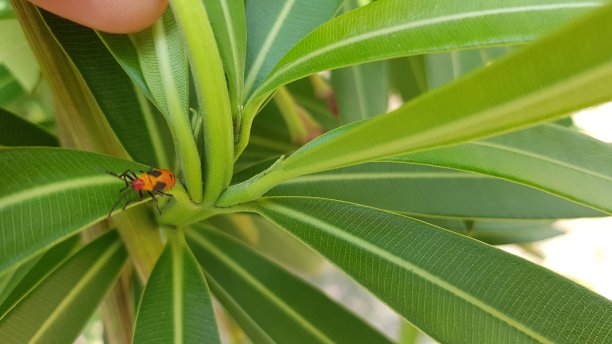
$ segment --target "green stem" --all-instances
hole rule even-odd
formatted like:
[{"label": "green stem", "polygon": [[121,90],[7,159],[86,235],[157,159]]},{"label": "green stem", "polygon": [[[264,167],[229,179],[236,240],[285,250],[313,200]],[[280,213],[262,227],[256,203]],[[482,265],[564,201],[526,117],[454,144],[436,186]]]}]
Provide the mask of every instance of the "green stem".
[{"label": "green stem", "polygon": [[288,128],[291,140],[295,144],[303,144],[308,142],[309,132],[304,122],[300,117],[297,105],[288,90],[282,85],[274,97],[274,100]]},{"label": "green stem", "polygon": [[187,46],[194,81],[198,96],[198,102],[203,118],[203,139],[205,162],[205,182],[204,201],[210,203],[214,202],[231,181],[234,159],[233,134],[231,105],[223,65],[206,9],[201,0],[171,0],[170,3],[178,25],[181,30]]},{"label": "green stem", "polygon": [[186,110],[184,109],[177,91],[177,85],[172,72],[171,63],[171,59],[168,52],[167,38],[163,24],[163,19],[159,19],[153,26],[152,29],[156,53],[159,64],[160,72],[165,95],[167,99],[168,113],[166,114],[167,120],[173,139],[187,188],[192,200],[197,203],[201,203],[203,196],[201,162]]}]

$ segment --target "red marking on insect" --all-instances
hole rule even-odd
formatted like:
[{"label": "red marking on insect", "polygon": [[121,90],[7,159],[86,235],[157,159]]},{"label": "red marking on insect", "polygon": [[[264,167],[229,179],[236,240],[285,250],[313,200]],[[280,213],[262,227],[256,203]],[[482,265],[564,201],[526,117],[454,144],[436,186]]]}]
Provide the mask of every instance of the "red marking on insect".
[{"label": "red marking on insect", "polygon": [[[163,196],[172,197],[174,196],[165,192],[173,188],[176,183],[176,177],[171,171],[164,169],[158,169],[151,166],[147,172],[141,171],[139,175],[131,170],[126,170],[121,174],[117,174],[111,171],[105,171],[108,173],[124,181],[126,186],[119,190],[120,197],[110,210],[108,217],[110,217],[115,209],[124,198],[133,191],[137,191],[139,196],[139,201],[143,200],[144,196],[143,192],[146,192],[155,202],[157,210],[161,213],[156,195]],[[124,211],[129,204],[137,200],[128,200],[123,207]]]}]

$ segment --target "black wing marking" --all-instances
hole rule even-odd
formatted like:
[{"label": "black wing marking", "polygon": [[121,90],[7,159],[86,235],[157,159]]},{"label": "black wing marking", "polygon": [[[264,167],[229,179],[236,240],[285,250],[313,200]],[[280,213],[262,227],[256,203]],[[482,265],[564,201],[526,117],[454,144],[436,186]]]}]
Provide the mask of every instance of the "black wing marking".
[{"label": "black wing marking", "polygon": [[157,182],[154,187],[153,190],[154,191],[162,191],[166,188],[167,184],[162,182]]},{"label": "black wing marking", "polygon": [[147,174],[156,178],[162,175],[161,171],[157,170],[151,170],[147,172]]}]

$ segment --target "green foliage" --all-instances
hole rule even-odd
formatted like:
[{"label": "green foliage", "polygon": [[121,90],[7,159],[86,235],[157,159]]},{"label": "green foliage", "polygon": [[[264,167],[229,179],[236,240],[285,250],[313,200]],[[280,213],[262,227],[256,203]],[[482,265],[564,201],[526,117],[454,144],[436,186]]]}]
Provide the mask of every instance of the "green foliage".
[{"label": "green foliage", "polygon": [[[310,283],[326,258],[406,320],[400,342],[414,343],[419,330],[442,342],[498,343],[535,342],[597,343],[610,341],[612,303],[569,280],[489,245],[528,243],[563,234],[554,226],[557,219],[612,215],[612,152],[610,146],[576,131],[568,117],[573,111],[612,100],[612,6],[584,0],[440,1],[304,1],[170,0],[170,6],[154,26],[132,35],[111,35],[90,30],[16,0],[14,13],[0,8],[1,45],[9,54],[0,55],[0,107],[0,146],[0,166],[0,338],[7,342],[72,343],[107,294],[100,312],[109,342],[218,343],[223,336],[238,343],[245,336],[255,343],[389,342],[388,336]],[[148,204],[123,213],[123,203],[142,204],[130,186],[106,172],[145,171],[153,162],[176,173],[177,183],[159,203],[161,215]],[[44,103],[50,93],[36,81],[40,68],[58,100],[55,122],[40,128],[33,112],[12,110]],[[37,67],[25,45],[18,19],[41,65]],[[111,223],[119,229],[90,240]],[[116,202],[118,206],[109,223],[107,215]],[[123,267],[128,259],[138,276]],[[122,187],[131,192],[118,201]],[[563,119],[564,126],[544,123]]]}]

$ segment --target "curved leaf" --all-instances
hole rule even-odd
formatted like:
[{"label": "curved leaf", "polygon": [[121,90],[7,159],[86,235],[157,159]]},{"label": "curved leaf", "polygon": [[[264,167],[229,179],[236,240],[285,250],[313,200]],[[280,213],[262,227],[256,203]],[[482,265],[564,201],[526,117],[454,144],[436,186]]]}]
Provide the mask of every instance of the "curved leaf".
[{"label": "curved leaf", "polygon": [[224,65],[225,72],[227,76],[232,103],[232,112],[235,117],[238,111],[238,103],[242,100],[242,96],[244,83],[244,72],[246,60],[246,54],[247,38],[245,6],[244,2],[240,1],[224,0],[203,1],[208,11],[208,15]]},{"label": "curved leaf", "polygon": [[612,213],[612,147],[577,131],[556,125],[544,125],[481,141],[474,142],[418,153],[390,159],[393,161],[408,162],[445,167],[480,173],[527,185],[608,213]]},{"label": "curved leaf", "polygon": [[279,266],[250,250],[244,245],[217,230],[206,229],[197,231],[190,231],[188,235],[190,245],[202,265],[214,291],[232,315],[244,328],[248,335],[261,337],[260,333],[253,334],[248,330],[255,325],[275,342],[284,343],[390,343],[390,341],[345,309],[335,303],[313,287],[297,278]]},{"label": "curved leaf", "polygon": [[[230,187],[220,198],[218,205],[230,205],[254,199],[280,182],[306,174],[342,167],[395,155],[448,145],[505,132],[541,122],[558,118],[563,114],[608,100],[612,98],[612,45],[607,43],[612,33],[612,6],[606,6],[561,31],[446,86],[430,92],[404,105],[395,111],[366,120],[346,125],[321,136],[299,149],[274,170],[253,180]],[[559,59],[552,60],[550,56],[563,56]]]},{"label": "curved leaf", "polygon": [[554,227],[554,222],[548,221],[508,221],[500,222],[463,220],[463,221],[433,218],[418,218],[424,221],[475,239],[493,245],[500,245],[526,243],[547,239],[563,234],[564,232]]},{"label": "curved leaf", "polygon": [[106,217],[119,196],[118,192],[124,185],[122,181],[98,169],[101,168],[120,173],[128,169],[137,170],[145,168],[143,165],[97,154],[63,149],[43,148],[0,149],[0,178],[5,181],[0,184],[0,271],[58,242],[79,230],[93,224]]},{"label": "curved leaf", "polygon": [[242,242],[263,255],[277,262],[282,262],[283,266],[291,268],[290,270],[313,274],[319,271],[324,262],[322,258],[311,249],[298,240],[269,221],[258,215],[254,214],[239,213],[213,217],[202,223],[204,225],[211,226],[218,229]]},{"label": "curved leaf", "polygon": [[[528,219],[565,218],[599,216],[603,214],[593,210],[529,188],[486,176],[418,165],[397,163],[377,162],[300,177],[288,181],[270,190],[266,195],[277,196],[306,196],[336,199],[393,211],[407,213],[418,216],[466,218],[471,219]],[[517,169],[526,173],[538,171],[537,166],[526,164]],[[476,159],[466,153],[455,161],[472,162]],[[572,183],[581,183],[582,179],[576,177]],[[495,159],[490,166],[500,162]]]},{"label": "curved leaf", "polygon": [[249,95],[268,75],[271,70],[288,50],[308,33],[331,18],[337,12],[342,1],[338,0],[299,0],[273,1],[249,0],[246,4],[246,14],[248,38],[247,45],[245,86],[245,95]]},{"label": "curved leaf", "polygon": [[139,308],[137,317],[133,343],[220,343],[217,328],[207,285],[202,272],[194,257],[186,243],[182,233],[171,233],[169,242],[157,263],[145,288]]},{"label": "curved leaf", "polygon": [[127,253],[115,231],[104,235],[82,249],[55,270],[24,297],[0,319],[0,336],[4,343],[70,343],[74,341],[114,282],[127,259]]},{"label": "curved leaf", "polygon": [[397,57],[472,47],[526,43],[604,2],[598,1],[568,0],[518,0],[499,2],[484,0],[461,2],[451,0],[435,1],[420,0],[416,1],[387,0],[374,2],[339,17],[310,34],[286,54],[263,84],[256,94],[264,94],[283,84],[320,71],[360,63]]},{"label": "curved leaf", "polygon": [[138,92],[124,71],[107,49],[93,30],[84,27],[45,11],[41,11],[44,20],[63,49],[78,69],[112,129],[115,134],[131,157],[137,161],[147,164],[157,161],[161,163],[169,161],[163,146],[173,144],[168,140],[167,127],[156,118],[156,114],[143,106],[148,106],[147,102]]},{"label": "curved leaf", "polygon": [[321,253],[349,274],[408,320],[436,339],[442,342],[493,343],[565,343],[608,342],[612,337],[612,302],[548,270],[492,247],[417,220],[370,208],[332,200],[285,197],[262,199],[252,205],[255,210],[287,230]]},{"label": "curved leaf", "polygon": [[58,142],[56,137],[42,128],[34,124],[29,122],[10,112],[0,108],[0,146],[57,146]]},{"label": "curved leaf", "polygon": [[76,235],[52,247],[48,251],[34,259],[34,263],[31,267],[15,284],[13,289],[8,293],[4,299],[0,299],[0,318],[9,310],[19,303],[21,299],[33,290],[49,276],[59,266],[64,263],[66,259],[70,257],[76,250],[80,248],[80,237]]}]

